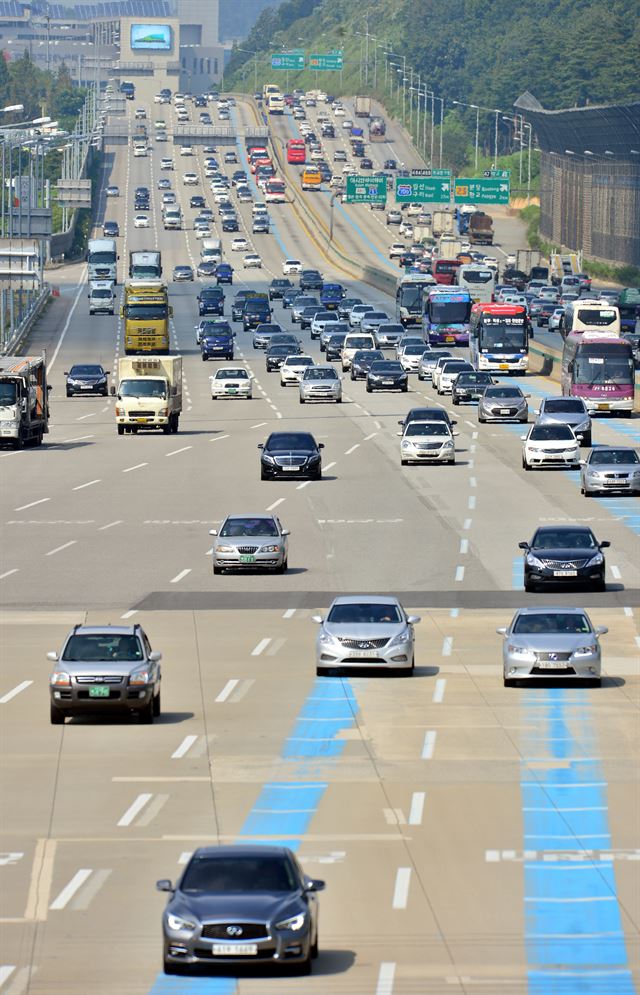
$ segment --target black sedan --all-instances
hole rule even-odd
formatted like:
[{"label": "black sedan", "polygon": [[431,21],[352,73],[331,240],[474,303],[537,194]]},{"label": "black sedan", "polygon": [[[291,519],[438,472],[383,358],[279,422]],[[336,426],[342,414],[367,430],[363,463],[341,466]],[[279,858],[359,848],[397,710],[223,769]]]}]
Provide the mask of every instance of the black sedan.
[{"label": "black sedan", "polygon": [[66,382],[66,396],[71,397],[77,394],[89,394],[94,393],[104,396],[108,395],[107,377],[110,371],[105,371],[100,364],[77,364],[72,366],[70,370],[65,372]]},{"label": "black sedan", "polygon": [[300,293],[299,287],[295,286],[290,286],[289,288],[285,289],[281,296],[283,309],[290,309],[295,299]]},{"label": "black sedan", "polygon": [[274,278],[269,285],[268,292],[270,300],[282,299],[286,289],[292,288],[292,282],[287,278]]},{"label": "black sedan", "polygon": [[464,402],[477,401],[483,393],[486,387],[494,383],[494,381],[490,373],[483,371],[475,371],[473,372],[461,372],[452,385],[452,404],[457,405]]},{"label": "black sedan", "polygon": [[195,850],[175,887],[170,880],[157,881],[156,888],[170,895],[163,914],[163,958],[165,974],[176,974],[201,965],[209,967],[216,961],[222,965],[290,965],[302,974],[310,973],[312,959],[318,955],[318,905],[316,893],[324,889],[324,881],[307,878],[293,852],[284,847],[244,844],[231,846],[202,847]]},{"label": "black sedan", "polygon": [[341,359],[342,351],[347,333],[333,333],[330,336],[325,346],[325,357],[327,361],[335,361]]},{"label": "black sedan", "polygon": [[267,347],[266,354],[266,372],[273,372],[278,371],[282,366],[287,356],[291,355],[292,351],[290,345],[276,345]]},{"label": "black sedan", "polygon": [[120,233],[119,226],[118,222],[114,221],[105,221],[103,225],[103,234],[105,238],[112,238],[119,237]]},{"label": "black sedan", "polygon": [[323,279],[318,270],[311,269],[307,269],[301,271],[299,283],[301,292],[305,292],[311,290],[316,290],[320,291],[322,289]]},{"label": "black sedan", "polygon": [[233,217],[226,217],[222,220],[221,227],[223,232],[239,232],[239,224],[237,218]]},{"label": "black sedan", "polygon": [[524,584],[526,592],[534,592],[537,588],[549,585],[590,587],[599,591],[605,591],[605,559],[601,549],[611,546],[609,541],[598,541],[588,526],[560,525],[539,527],[530,542],[523,541],[518,544],[524,552]]},{"label": "black sedan", "polygon": [[198,277],[202,277],[207,278],[217,276],[217,263],[213,260],[204,259],[204,260],[199,261],[196,272]]},{"label": "black sedan", "polygon": [[386,170],[397,170],[397,164],[395,159],[388,159],[384,161],[383,168]]},{"label": "black sedan", "polygon": [[201,195],[194,195],[190,197],[189,204],[191,208],[200,209],[205,207],[206,203],[205,198]]},{"label": "black sedan", "polygon": [[266,442],[257,446],[261,451],[261,480],[291,477],[304,477],[314,480],[320,480],[322,475],[320,450],[324,448],[324,443],[317,443],[309,432],[272,432]]},{"label": "black sedan", "polygon": [[380,360],[372,363],[366,378],[366,389],[368,393],[376,390],[399,390],[407,393],[408,387],[408,373],[398,361]]},{"label": "black sedan", "polygon": [[382,351],[378,349],[369,349],[367,350],[357,350],[352,359],[350,374],[351,380],[366,379],[368,373],[373,363],[379,361],[384,360],[384,355]]},{"label": "black sedan", "polygon": [[360,167],[362,169],[373,170],[373,161],[368,157],[361,158]]}]

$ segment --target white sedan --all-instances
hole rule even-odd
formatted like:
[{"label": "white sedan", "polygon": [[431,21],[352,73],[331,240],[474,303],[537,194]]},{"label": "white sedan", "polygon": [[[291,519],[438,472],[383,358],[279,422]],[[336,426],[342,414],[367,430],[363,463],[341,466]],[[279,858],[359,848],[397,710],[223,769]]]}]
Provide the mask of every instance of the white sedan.
[{"label": "white sedan", "polygon": [[304,375],[305,370],[309,367],[315,365],[312,357],[307,355],[293,355],[287,356],[280,370],[280,382],[283,387],[289,384],[298,384]]},{"label": "white sedan", "polygon": [[244,237],[237,237],[231,240],[231,251],[246,251],[248,248],[248,240]]},{"label": "white sedan", "polygon": [[336,117],[340,116],[343,117],[347,115],[343,106],[339,104],[334,104],[333,112]]},{"label": "white sedan", "polygon": [[397,242],[391,244],[389,250],[389,254],[390,258],[398,257],[398,258],[404,255],[406,251],[406,246],[402,243]]},{"label": "white sedan", "polygon": [[187,157],[193,156],[193,148],[186,146],[181,147],[179,152],[180,156]]},{"label": "white sedan", "polygon": [[533,424],[526,435],[521,437],[523,442],[522,455],[522,465],[525,470],[530,470],[535,467],[553,466],[568,467],[574,469],[579,469],[580,461],[580,444],[573,430],[569,425],[561,424]]},{"label": "white sedan", "polygon": [[290,258],[283,261],[282,268],[283,275],[299,274],[302,270],[302,264],[300,260]]},{"label": "white sedan", "polygon": [[256,253],[249,253],[244,256],[243,261],[243,268],[262,268],[262,261],[260,255]]},{"label": "white sedan", "polygon": [[198,175],[194,172],[188,172],[183,174],[182,180],[184,185],[193,186],[199,185],[199,180]]},{"label": "white sedan", "polygon": [[135,216],[134,221],[134,229],[145,229],[150,227],[149,216],[140,214]]},{"label": "white sedan", "polygon": [[242,367],[221,366],[210,378],[211,396],[213,400],[223,397],[238,397],[252,399],[252,378],[246,369]]}]

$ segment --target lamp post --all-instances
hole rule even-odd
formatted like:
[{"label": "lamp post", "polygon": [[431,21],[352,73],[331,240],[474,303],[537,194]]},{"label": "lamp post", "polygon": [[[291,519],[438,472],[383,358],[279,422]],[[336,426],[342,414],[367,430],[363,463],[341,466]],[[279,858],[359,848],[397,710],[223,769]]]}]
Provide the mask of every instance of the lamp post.
[{"label": "lamp post", "polygon": [[257,58],[258,52],[251,50],[246,50],[239,48],[235,50],[241,52],[244,54],[249,54],[253,55],[254,67],[254,93],[257,92]]},{"label": "lamp post", "polygon": [[455,105],[465,106],[476,110],[476,123],[475,134],[474,157],[474,172],[478,172],[479,144],[479,124],[480,108],[478,105],[466,103],[458,100],[454,100],[451,102]]}]

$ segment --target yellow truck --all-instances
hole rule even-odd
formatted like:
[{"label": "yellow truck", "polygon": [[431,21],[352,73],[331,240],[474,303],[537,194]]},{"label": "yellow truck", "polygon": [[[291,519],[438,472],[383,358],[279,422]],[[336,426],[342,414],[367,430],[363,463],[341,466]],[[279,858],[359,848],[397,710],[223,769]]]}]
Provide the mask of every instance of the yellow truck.
[{"label": "yellow truck", "polygon": [[116,395],[115,414],[118,434],[136,433],[140,430],[161,430],[166,434],[177,432],[182,406],[182,356],[140,356],[142,357],[121,357],[118,362],[118,386],[110,391]]},{"label": "yellow truck", "polygon": [[169,353],[169,320],[174,311],[168,302],[168,287],[160,280],[133,280],[125,285],[123,303],[120,313],[124,321],[124,351],[126,355],[141,353]]}]

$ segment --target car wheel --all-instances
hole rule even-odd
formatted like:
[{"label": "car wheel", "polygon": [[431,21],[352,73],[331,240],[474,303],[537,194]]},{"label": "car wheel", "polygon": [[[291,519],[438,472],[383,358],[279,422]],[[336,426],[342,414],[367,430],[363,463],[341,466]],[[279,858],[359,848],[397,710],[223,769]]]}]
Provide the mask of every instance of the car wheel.
[{"label": "car wheel", "polygon": [[317,931],[310,948],[310,954],[313,959],[317,959],[319,952],[318,936]]},{"label": "car wheel", "polygon": [[201,357],[202,359],[202,361],[207,361],[209,357],[208,356],[207,354],[203,353]]},{"label": "car wheel", "polygon": [[522,461],[522,465],[524,470],[529,471],[532,469],[528,463],[523,457]]},{"label": "car wheel", "polygon": [[342,397],[338,397],[337,399],[336,397],[336,403],[342,403]]},{"label": "car wheel", "polygon": [[216,575],[222,575],[223,571],[223,567],[214,564],[213,569],[213,574]]},{"label": "car wheel", "polygon": [[589,433],[582,436],[582,446],[587,447],[592,447],[592,435],[593,434]]},{"label": "car wheel", "polygon": [[480,415],[478,415],[478,422],[482,424],[486,423],[485,422],[485,419]]},{"label": "car wheel", "polygon": [[534,593],[537,589],[535,584],[527,579],[524,580],[524,586],[525,592],[530,593]]},{"label": "car wheel", "polygon": [[304,404],[305,403],[305,399],[301,397],[299,399],[300,404]]},{"label": "car wheel", "polygon": [[181,975],[187,972],[185,970],[185,965],[176,964],[163,960],[163,971],[165,975]]},{"label": "car wheel", "polygon": [[456,397],[452,397],[452,403],[454,406],[458,406],[459,404],[459,402]]},{"label": "car wheel", "polygon": [[269,479],[267,474],[262,470],[261,471],[260,477],[261,481],[264,481]]},{"label": "car wheel", "polygon": [[322,478],[322,472],[323,471],[319,470],[311,476],[311,479],[315,481],[320,481]]},{"label": "car wheel", "polygon": [[161,693],[159,690],[157,695],[153,697],[153,713],[154,717],[159,717],[161,714]]},{"label": "car wheel", "polygon": [[153,724],[154,718],[154,707],[153,698],[151,698],[148,703],[148,704],[138,711],[140,724]]},{"label": "car wheel", "polygon": [[371,386],[367,384],[366,387],[366,392],[370,393],[372,392],[372,388]]},{"label": "car wheel", "polygon": [[514,687],[517,685],[517,681],[515,679],[505,678],[507,677],[503,678],[503,686],[506,687]]},{"label": "car wheel", "polygon": [[125,430],[125,426],[123,425],[118,425],[117,427],[117,431],[118,435],[124,435]]},{"label": "car wheel", "polygon": [[593,583],[593,590],[595,591],[602,592],[606,591],[606,583],[604,577],[603,577]]},{"label": "car wheel", "polygon": [[63,711],[52,704],[50,704],[50,723],[55,725],[64,724],[65,722],[65,715]]},{"label": "car wheel", "polygon": [[316,676],[328,676],[329,674],[329,668],[320,666],[316,666]]},{"label": "car wheel", "polygon": [[303,961],[296,965],[292,966],[292,974],[304,976],[307,976],[311,974],[312,970],[311,954],[309,951],[307,958]]},{"label": "car wheel", "polygon": [[401,466],[407,466],[409,465],[409,461],[405,459],[401,459]]}]

